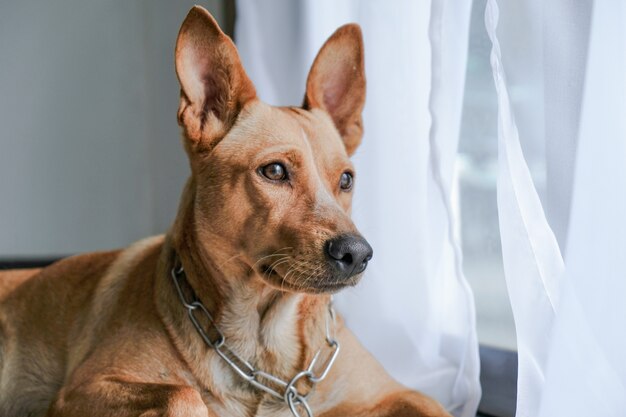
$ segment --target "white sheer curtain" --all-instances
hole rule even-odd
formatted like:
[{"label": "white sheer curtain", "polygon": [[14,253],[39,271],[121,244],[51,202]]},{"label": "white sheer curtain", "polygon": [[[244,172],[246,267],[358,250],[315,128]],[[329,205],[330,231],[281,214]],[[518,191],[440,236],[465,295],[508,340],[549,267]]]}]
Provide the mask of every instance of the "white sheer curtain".
[{"label": "white sheer curtain", "polygon": [[364,34],[368,94],[364,114],[365,138],[355,157],[358,176],[353,212],[357,224],[374,247],[375,255],[361,286],[337,296],[338,307],[360,339],[395,377],[408,386],[421,390],[435,397],[457,416],[469,417],[475,414],[480,394],[478,379],[479,369],[473,297],[461,270],[461,261],[450,200],[462,104],[471,1],[395,1],[355,0],[347,1],[237,0],[236,40],[245,65],[262,99],[274,104],[301,104],[309,66],[322,43],[339,25],[353,21],[360,23]]},{"label": "white sheer curtain", "polygon": [[[519,351],[519,367],[517,416],[529,417],[578,416],[624,416],[626,408],[626,334],[622,330],[626,317],[626,303],[622,302],[626,289],[626,266],[623,253],[626,242],[626,6],[623,2],[529,1],[525,2],[489,0],[485,19],[487,30],[493,43],[492,64],[499,105],[499,153],[498,204],[506,278],[516,323]],[[519,142],[532,141],[545,145],[547,190],[544,201],[547,219],[528,171]],[[512,104],[509,95],[513,88],[524,89],[533,97]],[[498,24],[498,2],[505,18]],[[508,83],[504,71],[513,73],[514,80]],[[520,44],[527,48],[527,54],[517,52]]]},{"label": "white sheer curtain", "polygon": [[594,6],[586,71],[575,173],[567,259],[561,302],[556,320],[539,417],[549,417],[557,414],[578,417],[593,415],[615,417],[626,415],[626,334],[624,330],[626,322],[626,263],[624,255],[626,242],[626,3],[598,1]]},{"label": "white sheer curtain", "polygon": [[547,354],[545,346],[550,336],[559,296],[559,282],[563,269],[563,262],[558,244],[546,219],[522,152],[519,134],[508,92],[499,42],[495,32],[500,12],[495,1],[491,0],[487,3],[486,18],[486,27],[493,44],[491,60],[499,107],[498,126],[498,208],[504,269],[516,326],[519,364],[517,410],[517,416],[536,416],[536,398],[540,397]]}]

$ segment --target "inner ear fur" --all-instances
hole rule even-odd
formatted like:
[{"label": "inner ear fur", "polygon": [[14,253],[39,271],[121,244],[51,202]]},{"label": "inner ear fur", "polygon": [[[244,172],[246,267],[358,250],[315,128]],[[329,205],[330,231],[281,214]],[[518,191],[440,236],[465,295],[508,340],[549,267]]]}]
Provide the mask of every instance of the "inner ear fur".
[{"label": "inner ear fur", "polygon": [[184,128],[184,132],[192,147],[202,151],[211,150],[232,126],[238,114],[246,103],[256,97],[255,89],[244,70],[235,46],[230,38],[222,32],[217,23],[208,11],[199,6],[194,6],[185,18],[178,35],[175,52],[176,72],[181,88],[181,94],[178,115],[179,124]]},{"label": "inner ear fur", "polygon": [[319,108],[327,112],[331,117],[344,142],[348,155],[352,155],[360,143],[363,134],[362,119],[362,112],[365,101],[365,93],[366,85],[364,69],[364,51],[361,29],[357,24],[348,24],[337,29],[331,37],[325,42],[314,61],[308,76],[304,104],[305,109]]}]

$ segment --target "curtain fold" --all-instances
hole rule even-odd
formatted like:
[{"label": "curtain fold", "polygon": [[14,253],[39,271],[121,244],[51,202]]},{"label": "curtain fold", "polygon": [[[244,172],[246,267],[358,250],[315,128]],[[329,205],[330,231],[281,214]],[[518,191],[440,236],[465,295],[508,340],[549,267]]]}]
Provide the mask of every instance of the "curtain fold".
[{"label": "curtain fold", "polygon": [[536,24],[541,25],[543,35],[541,52],[543,58],[544,106],[545,114],[543,143],[545,143],[546,161],[546,216],[560,245],[563,256],[567,257],[567,240],[578,138],[578,133],[588,48],[593,1],[560,0],[544,2],[544,18]]},{"label": "curtain fold", "polygon": [[353,214],[356,224],[374,247],[374,258],[361,284],[337,296],[337,305],[352,330],[393,376],[405,385],[432,395],[457,416],[468,417],[475,415],[480,393],[478,378],[479,368],[473,297],[461,270],[461,261],[450,200],[459,130],[466,61],[471,1],[409,1],[384,2],[369,0],[334,1],[238,0],[237,7],[236,40],[246,68],[262,99],[274,104],[301,104],[308,68],[325,39],[340,25],[352,21],[359,23],[363,29],[368,87],[364,118],[365,137],[354,159],[357,176]]},{"label": "curtain fold", "polygon": [[485,17],[486,28],[492,43],[491,63],[498,100],[498,163],[497,200],[505,275],[516,327],[519,364],[517,402],[517,416],[536,417],[538,412],[538,400],[541,396],[547,359],[547,345],[552,333],[553,322],[558,308],[560,283],[564,267],[558,243],[547,221],[522,151],[519,134],[509,96],[497,32],[499,9],[496,0],[488,0]]},{"label": "curtain fold", "polygon": [[[626,5],[620,2],[580,2],[562,0],[546,3],[536,0],[521,3],[503,0],[499,4],[517,12],[526,25],[520,29],[508,25],[498,27],[498,2],[489,0],[486,11],[486,28],[493,43],[492,64],[499,105],[499,148],[498,205],[506,280],[515,318],[519,351],[518,401],[517,416],[623,416],[626,405],[626,364],[622,356],[626,348],[626,338],[619,328],[626,320],[626,304],[622,301],[626,288],[623,249],[626,245],[626,84]],[[518,76],[516,88],[521,86],[542,99],[541,105],[533,106],[529,100],[512,105],[509,94],[512,88],[504,76],[504,68],[530,65],[510,58],[519,41],[526,47],[527,32],[538,42],[530,42],[534,67]],[[548,222],[525,161],[520,141],[543,143],[545,147],[547,188],[544,200]],[[528,120],[543,120],[541,128],[533,130],[527,126]],[[524,130],[516,128],[518,114],[523,114]],[[560,253],[565,246],[568,251],[564,263]],[[501,51],[498,36],[507,40]],[[508,48],[508,61],[502,58]]]},{"label": "curtain fold", "polygon": [[443,213],[443,224],[430,223],[438,228],[430,235],[445,232],[442,247],[442,274],[437,278],[443,281],[442,287],[445,301],[437,307],[456,314],[443,317],[440,328],[444,335],[453,335],[454,341],[442,340],[442,351],[455,349],[447,354],[462,360],[454,364],[458,369],[457,376],[452,386],[450,409],[461,415],[474,415],[481,395],[480,386],[472,381],[480,372],[477,351],[476,317],[473,293],[464,275],[460,242],[456,229],[458,219],[455,215],[452,200],[454,181],[454,167],[458,148],[467,56],[468,37],[472,1],[461,1],[439,0],[431,3],[429,34],[431,53],[431,88],[429,98],[429,111],[431,118],[429,137],[430,156],[429,161],[431,180],[436,190],[431,201],[432,213]]},{"label": "curtain fold", "polygon": [[563,416],[580,417],[594,415],[612,417],[624,416],[626,412],[626,337],[623,329],[626,322],[626,304],[623,300],[626,293],[626,263],[624,259],[626,244],[626,99],[626,4],[619,2],[598,2],[593,7],[584,92],[582,96],[580,127],[573,185],[571,220],[569,227],[568,252],[560,306],[555,323],[539,417]]}]

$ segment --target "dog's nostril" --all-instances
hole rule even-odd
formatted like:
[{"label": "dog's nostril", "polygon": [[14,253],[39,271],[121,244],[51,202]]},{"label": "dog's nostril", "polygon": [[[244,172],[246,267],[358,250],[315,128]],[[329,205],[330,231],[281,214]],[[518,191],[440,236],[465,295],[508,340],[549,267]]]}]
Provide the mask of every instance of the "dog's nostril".
[{"label": "dog's nostril", "polygon": [[355,268],[354,274],[362,272],[366,269],[368,262],[368,260],[364,260],[357,268]]},{"label": "dog's nostril", "polygon": [[341,261],[347,264],[352,264],[353,262],[353,258],[351,253],[346,253],[341,259]]}]

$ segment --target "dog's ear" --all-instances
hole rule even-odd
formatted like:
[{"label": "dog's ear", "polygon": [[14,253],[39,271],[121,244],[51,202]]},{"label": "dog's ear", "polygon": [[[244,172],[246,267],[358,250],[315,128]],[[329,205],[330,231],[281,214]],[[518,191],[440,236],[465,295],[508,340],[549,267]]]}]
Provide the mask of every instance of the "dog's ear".
[{"label": "dog's ear", "polygon": [[352,155],[360,143],[363,131],[361,115],[365,100],[365,84],[363,42],[360,27],[356,24],[348,24],[337,29],[321,48],[313,64],[308,76],[304,104],[304,109],[318,108],[323,109],[330,115],[343,139],[348,155]]},{"label": "dog's ear", "polygon": [[177,40],[175,52],[176,71],[181,87],[181,95],[178,113],[178,121],[183,128],[192,148],[202,152],[211,150],[230,128],[245,103],[256,97],[255,89],[244,70],[235,46],[229,37],[222,32],[217,23],[207,10],[199,6],[194,6],[182,24]]}]

